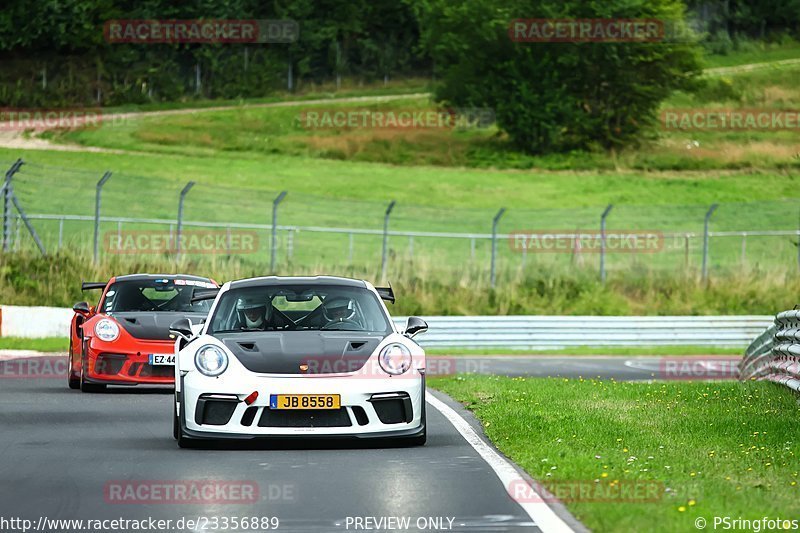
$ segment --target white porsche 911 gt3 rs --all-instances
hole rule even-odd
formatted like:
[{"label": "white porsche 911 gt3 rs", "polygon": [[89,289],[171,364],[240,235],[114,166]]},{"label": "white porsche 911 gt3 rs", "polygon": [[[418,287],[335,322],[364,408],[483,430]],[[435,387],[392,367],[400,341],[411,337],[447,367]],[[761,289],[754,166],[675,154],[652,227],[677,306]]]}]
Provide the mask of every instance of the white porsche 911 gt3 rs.
[{"label": "white porsche 911 gt3 rs", "polygon": [[182,448],[210,439],[297,438],[396,438],[420,446],[426,441],[425,391],[425,352],[412,338],[428,329],[423,319],[410,317],[403,332],[397,331],[382,300],[395,301],[391,289],[377,289],[365,281],[333,277],[264,277],[228,282],[219,289],[195,290],[194,300],[214,299],[207,321],[193,327],[188,320],[177,320],[170,328],[176,340],[174,435]]}]

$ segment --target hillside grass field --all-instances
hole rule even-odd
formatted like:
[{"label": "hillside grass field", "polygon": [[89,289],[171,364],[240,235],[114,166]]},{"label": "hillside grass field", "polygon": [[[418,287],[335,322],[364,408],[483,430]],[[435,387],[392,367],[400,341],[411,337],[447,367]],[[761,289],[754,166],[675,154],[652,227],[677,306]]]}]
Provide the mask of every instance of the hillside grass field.
[{"label": "hillside grass field", "polygon": [[[0,165],[7,167],[20,156],[27,162],[14,179],[16,193],[28,214],[51,216],[33,221],[50,252],[59,249],[64,261],[80,266],[90,254],[96,182],[107,169],[115,173],[103,189],[103,217],[160,219],[164,223],[103,222],[101,240],[123,231],[173,231],[179,190],[190,180],[198,182],[185,201],[185,222],[211,222],[223,231],[231,224],[260,225],[254,254],[190,256],[177,266],[168,255],[110,256],[101,243],[102,272],[134,268],[199,269],[222,278],[267,273],[271,243],[269,231],[272,201],[282,189],[290,192],[278,210],[277,269],[283,273],[329,273],[364,277],[380,283],[381,228],[387,203],[397,200],[390,222],[389,257],[388,277],[412,295],[408,310],[429,313],[531,312],[619,314],[696,314],[725,312],[762,313],[793,306],[798,264],[797,240],[800,158],[796,131],[675,132],[656,128],[640,147],[619,153],[587,152],[542,156],[521,155],[494,129],[308,129],[300,118],[307,110],[438,110],[425,96],[381,102],[326,102],[311,104],[301,99],[275,107],[247,107],[173,115],[132,117],[91,129],[49,132],[43,136],[55,143],[72,143],[105,150],[100,152],[0,148]],[[607,224],[609,231],[663,231],[659,253],[608,255],[609,286],[596,283],[599,260],[597,253],[522,254],[503,239],[498,246],[498,290],[488,291],[491,219],[500,207],[508,208],[497,229],[501,232],[597,230],[601,211],[609,204],[615,205]],[[694,94],[675,94],[663,108],[797,109],[800,104],[800,64],[703,77],[703,86]],[[5,295],[17,304],[45,297],[62,304],[73,298],[69,278],[53,283],[52,292],[29,288]],[[710,230],[729,233],[711,237],[709,258],[710,284],[701,279],[703,217],[711,203],[720,203]],[[766,57],[777,60],[800,56],[800,47],[790,44],[765,50]],[[752,49],[707,63],[734,67],[752,60]],[[15,247],[26,253],[20,261],[34,261],[33,245],[22,229]],[[6,261],[4,277],[9,281],[30,265]],[[413,236],[415,231],[474,235],[466,238]],[[386,89],[413,92],[424,84],[416,82]],[[53,276],[76,275],[71,266],[53,270]],[[741,231],[767,232],[781,229],[785,234],[748,236]],[[320,233],[307,227],[341,228],[338,233]],[[83,216],[88,220],[57,220],[60,215]]]},{"label": "hillside grass field", "polygon": [[[751,169],[787,170],[800,167],[800,154],[795,141],[797,130],[748,130],[740,131],[667,129],[664,120],[654,125],[638,147],[613,153],[591,152],[536,156],[520,153],[496,127],[478,128],[314,128],[312,121],[300,119],[306,112],[343,110],[386,111],[443,109],[424,97],[372,104],[331,102],[310,104],[299,96],[294,107],[247,107],[266,100],[251,100],[231,109],[193,114],[127,119],[100,128],[51,134],[58,140],[112,149],[205,157],[233,154],[287,155],[291,157],[381,163],[404,166],[435,166],[492,169],[587,170],[617,172],[621,170],[692,170],[697,171]],[[781,61],[800,58],[800,47],[794,42],[780,46],[752,45],[745,50],[724,56],[709,56],[706,62],[713,67],[737,67],[751,61],[761,68],[716,74],[712,71],[700,79],[695,93],[676,93],[662,105],[662,111],[693,109],[723,110],[746,109],[795,111],[800,105],[800,64],[784,65]],[[343,96],[354,94],[379,94],[365,90],[360,93],[343,92]],[[408,88],[425,87],[418,83]]]}]

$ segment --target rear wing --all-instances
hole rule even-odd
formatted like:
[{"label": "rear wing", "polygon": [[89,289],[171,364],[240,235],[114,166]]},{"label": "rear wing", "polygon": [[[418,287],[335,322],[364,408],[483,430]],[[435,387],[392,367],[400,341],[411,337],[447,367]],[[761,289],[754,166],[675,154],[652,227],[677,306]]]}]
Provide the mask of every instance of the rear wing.
[{"label": "rear wing", "polygon": [[391,302],[393,305],[395,302],[395,296],[391,284],[389,287],[381,288],[375,288],[382,300]]},{"label": "rear wing", "polygon": [[193,304],[200,301],[215,299],[219,292],[220,292],[220,288],[215,288],[211,289],[207,288],[194,288],[190,302]]},{"label": "rear wing", "polygon": [[83,281],[81,285],[81,291],[94,290],[101,290],[105,288],[108,282],[87,282]]}]

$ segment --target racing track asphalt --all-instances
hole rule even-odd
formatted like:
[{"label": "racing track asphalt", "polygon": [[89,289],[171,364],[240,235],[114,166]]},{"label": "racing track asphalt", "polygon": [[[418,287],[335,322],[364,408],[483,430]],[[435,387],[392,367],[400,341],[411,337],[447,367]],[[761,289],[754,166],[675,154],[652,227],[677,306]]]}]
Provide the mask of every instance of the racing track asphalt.
[{"label": "racing track asphalt", "polygon": [[[268,445],[191,450],[180,450],[171,436],[172,392],[164,389],[117,388],[105,393],[86,394],[68,389],[62,377],[28,379],[21,377],[0,380],[0,518],[51,519],[170,519],[206,517],[279,517],[281,531],[354,531],[354,524],[347,528],[347,517],[411,517],[413,523],[420,517],[454,518],[451,531],[539,531],[525,512],[508,494],[505,487],[489,466],[440,412],[428,406],[428,444],[423,447],[383,447],[373,444],[304,445]],[[206,502],[198,504],[120,503],[105,500],[110,486],[121,482],[176,481],[201,479],[256,483],[260,499],[255,503]]]},{"label": "racing track asphalt", "polygon": [[[85,519],[140,518],[170,519],[206,517],[278,516],[282,531],[300,532],[355,531],[354,527],[346,528],[348,517],[431,517],[454,518],[452,531],[538,531],[528,515],[511,497],[491,467],[440,412],[428,406],[428,444],[423,448],[387,447],[371,443],[239,446],[200,450],[179,450],[171,436],[172,391],[140,388],[117,388],[101,394],[85,394],[67,389],[64,377],[14,377],[0,369],[0,517]],[[624,380],[658,379],[663,357],[597,357],[519,356],[459,357],[441,357],[440,370],[526,376],[597,377]],[[201,504],[121,503],[106,501],[104,490],[112,483],[158,481],[176,482],[209,479],[257,485],[260,499],[255,503],[206,502]],[[468,421],[480,436],[481,429],[470,415],[446,397],[436,394]]]}]

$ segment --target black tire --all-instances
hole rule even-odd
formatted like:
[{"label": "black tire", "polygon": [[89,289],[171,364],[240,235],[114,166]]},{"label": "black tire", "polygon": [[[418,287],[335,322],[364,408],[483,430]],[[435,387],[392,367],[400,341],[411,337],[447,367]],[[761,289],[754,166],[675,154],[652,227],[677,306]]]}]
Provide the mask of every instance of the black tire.
[{"label": "black tire", "polygon": [[75,390],[80,389],[80,377],[75,375],[73,368],[73,360],[71,350],[70,351],[69,360],[67,374],[68,372],[68,385],[70,389]]},{"label": "black tire", "polygon": [[85,374],[87,363],[85,355],[81,357],[82,359],[79,385],[82,392],[87,393],[94,393],[101,392],[106,390],[106,384],[98,384],[90,383],[86,381]]}]

